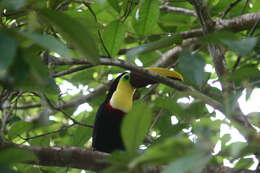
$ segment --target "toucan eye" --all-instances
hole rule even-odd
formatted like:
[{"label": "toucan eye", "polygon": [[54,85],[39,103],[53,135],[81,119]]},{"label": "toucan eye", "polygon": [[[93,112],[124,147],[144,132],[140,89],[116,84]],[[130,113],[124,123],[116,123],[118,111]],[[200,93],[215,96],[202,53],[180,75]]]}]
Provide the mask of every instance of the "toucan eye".
[{"label": "toucan eye", "polygon": [[124,79],[128,80],[129,79],[129,75],[125,75],[124,78]]}]

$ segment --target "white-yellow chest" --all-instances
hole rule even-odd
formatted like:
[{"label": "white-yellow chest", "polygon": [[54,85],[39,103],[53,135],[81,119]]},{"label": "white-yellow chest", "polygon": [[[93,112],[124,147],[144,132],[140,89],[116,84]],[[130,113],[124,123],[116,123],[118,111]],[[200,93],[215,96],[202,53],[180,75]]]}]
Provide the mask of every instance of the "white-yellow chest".
[{"label": "white-yellow chest", "polygon": [[126,113],[128,112],[132,109],[133,101],[133,95],[135,91],[135,90],[131,85],[129,81],[124,79],[121,79],[118,84],[116,90],[113,94],[110,100],[110,104],[112,107],[113,108],[118,109]]}]

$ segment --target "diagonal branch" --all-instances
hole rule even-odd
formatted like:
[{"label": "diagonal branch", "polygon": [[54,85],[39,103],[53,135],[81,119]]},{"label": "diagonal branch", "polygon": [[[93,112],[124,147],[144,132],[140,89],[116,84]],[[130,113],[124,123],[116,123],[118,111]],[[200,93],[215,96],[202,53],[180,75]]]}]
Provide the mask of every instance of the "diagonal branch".
[{"label": "diagonal branch", "polygon": [[[127,62],[121,60],[106,58],[100,58],[100,64],[98,65],[108,65],[117,66],[123,68],[127,70],[133,71],[138,73],[149,79],[152,79],[169,86],[176,89],[177,90],[186,92],[187,94],[199,99],[209,104],[216,109],[221,110],[223,110],[222,105],[222,104],[213,99],[206,95],[198,91],[197,90],[182,83],[154,73],[146,70],[135,65],[127,63]],[[89,62],[85,59],[72,59],[58,58],[51,56],[47,57],[52,63],[52,65],[66,65],[85,64],[89,64]]]}]

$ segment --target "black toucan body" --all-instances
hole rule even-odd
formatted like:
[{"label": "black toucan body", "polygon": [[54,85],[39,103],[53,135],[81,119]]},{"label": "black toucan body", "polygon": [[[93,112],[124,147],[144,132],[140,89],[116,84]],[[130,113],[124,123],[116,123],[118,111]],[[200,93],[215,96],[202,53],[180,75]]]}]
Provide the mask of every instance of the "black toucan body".
[{"label": "black toucan body", "polygon": [[[133,101],[133,96],[135,89],[147,86],[147,85],[156,83],[155,81],[146,79],[138,74],[130,72],[131,73],[125,72],[119,75],[113,82],[110,88],[106,98],[104,102],[100,106],[97,112],[94,126],[93,135],[93,140],[92,145],[95,150],[109,153],[118,150],[124,150],[125,148],[121,136],[121,126],[124,116],[131,110]],[[164,76],[179,80],[183,80],[183,77],[178,73],[172,70],[165,69],[161,68],[146,68],[146,69],[154,72]]]}]

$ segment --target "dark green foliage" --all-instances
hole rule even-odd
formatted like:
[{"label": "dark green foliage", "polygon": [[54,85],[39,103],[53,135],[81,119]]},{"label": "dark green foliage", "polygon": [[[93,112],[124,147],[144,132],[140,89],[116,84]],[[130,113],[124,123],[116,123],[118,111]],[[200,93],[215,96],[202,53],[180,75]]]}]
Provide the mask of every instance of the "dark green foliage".
[{"label": "dark green foliage", "polygon": [[[167,1],[153,0],[95,0],[76,1],[54,0],[0,0],[1,17],[0,24],[0,147],[2,140],[30,146],[75,146],[85,148],[91,147],[92,128],[85,125],[92,125],[99,105],[104,101],[108,86],[100,89],[100,85],[115,77],[126,69],[116,66],[99,64],[101,58],[110,55],[131,64],[139,63],[146,67],[154,65],[170,54],[172,50],[186,42],[188,38],[197,38],[191,46],[184,46],[182,50],[171,56],[162,66],[173,68],[184,76],[183,84],[190,87],[191,91],[183,92],[162,84],[137,90],[135,103],[132,110],[126,117],[121,131],[126,147],[126,151],[112,153],[108,160],[112,166],[103,173],[112,173],[141,172],[143,168],[165,165],[164,173],[180,173],[199,172],[205,167],[210,166],[221,167],[226,159],[234,163],[234,167],[247,169],[255,165],[252,156],[259,152],[259,135],[239,121],[238,106],[245,107],[237,102],[244,95],[248,103],[257,102],[252,96],[259,98],[260,76],[260,57],[259,20],[249,27],[249,23],[243,23],[242,28],[232,28],[205,34],[193,30],[201,28],[200,21],[196,15],[162,9],[163,5],[196,11],[188,1],[176,0]],[[38,166],[19,163],[34,159],[33,153],[18,149],[10,148],[0,150],[0,173],[81,173],[82,170],[66,167]],[[209,0],[203,2],[207,3],[209,14],[214,20],[231,19],[247,13],[259,12],[260,0],[241,0],[225,14],[231,3],[227,0]],[[215,67],[216,63],[209,51],[209,44],[219,46],[223,51],[226,69],[223,76],[218,76]],[[260,127],[259,108],[245,113],[250,123],[256,127]],[[223,131],[223,126],[228,126],[232,130],[237,129],[247,140],[234,141],[229,131]],[[221,110],[212,109],[212,99],[221,105]],[[70,63],[79,60],[87,60],[91,67],[85,67],[86,63]],[[221,144],[217,153],[212,154],[217,143]],[[194,94],[194,88],[204,96]],[[60,62],[68,62],[63,65],[56,65]],[[49,57],[57,57],[56,61]],[[52,77],[59,73],[60,77]]]}]

